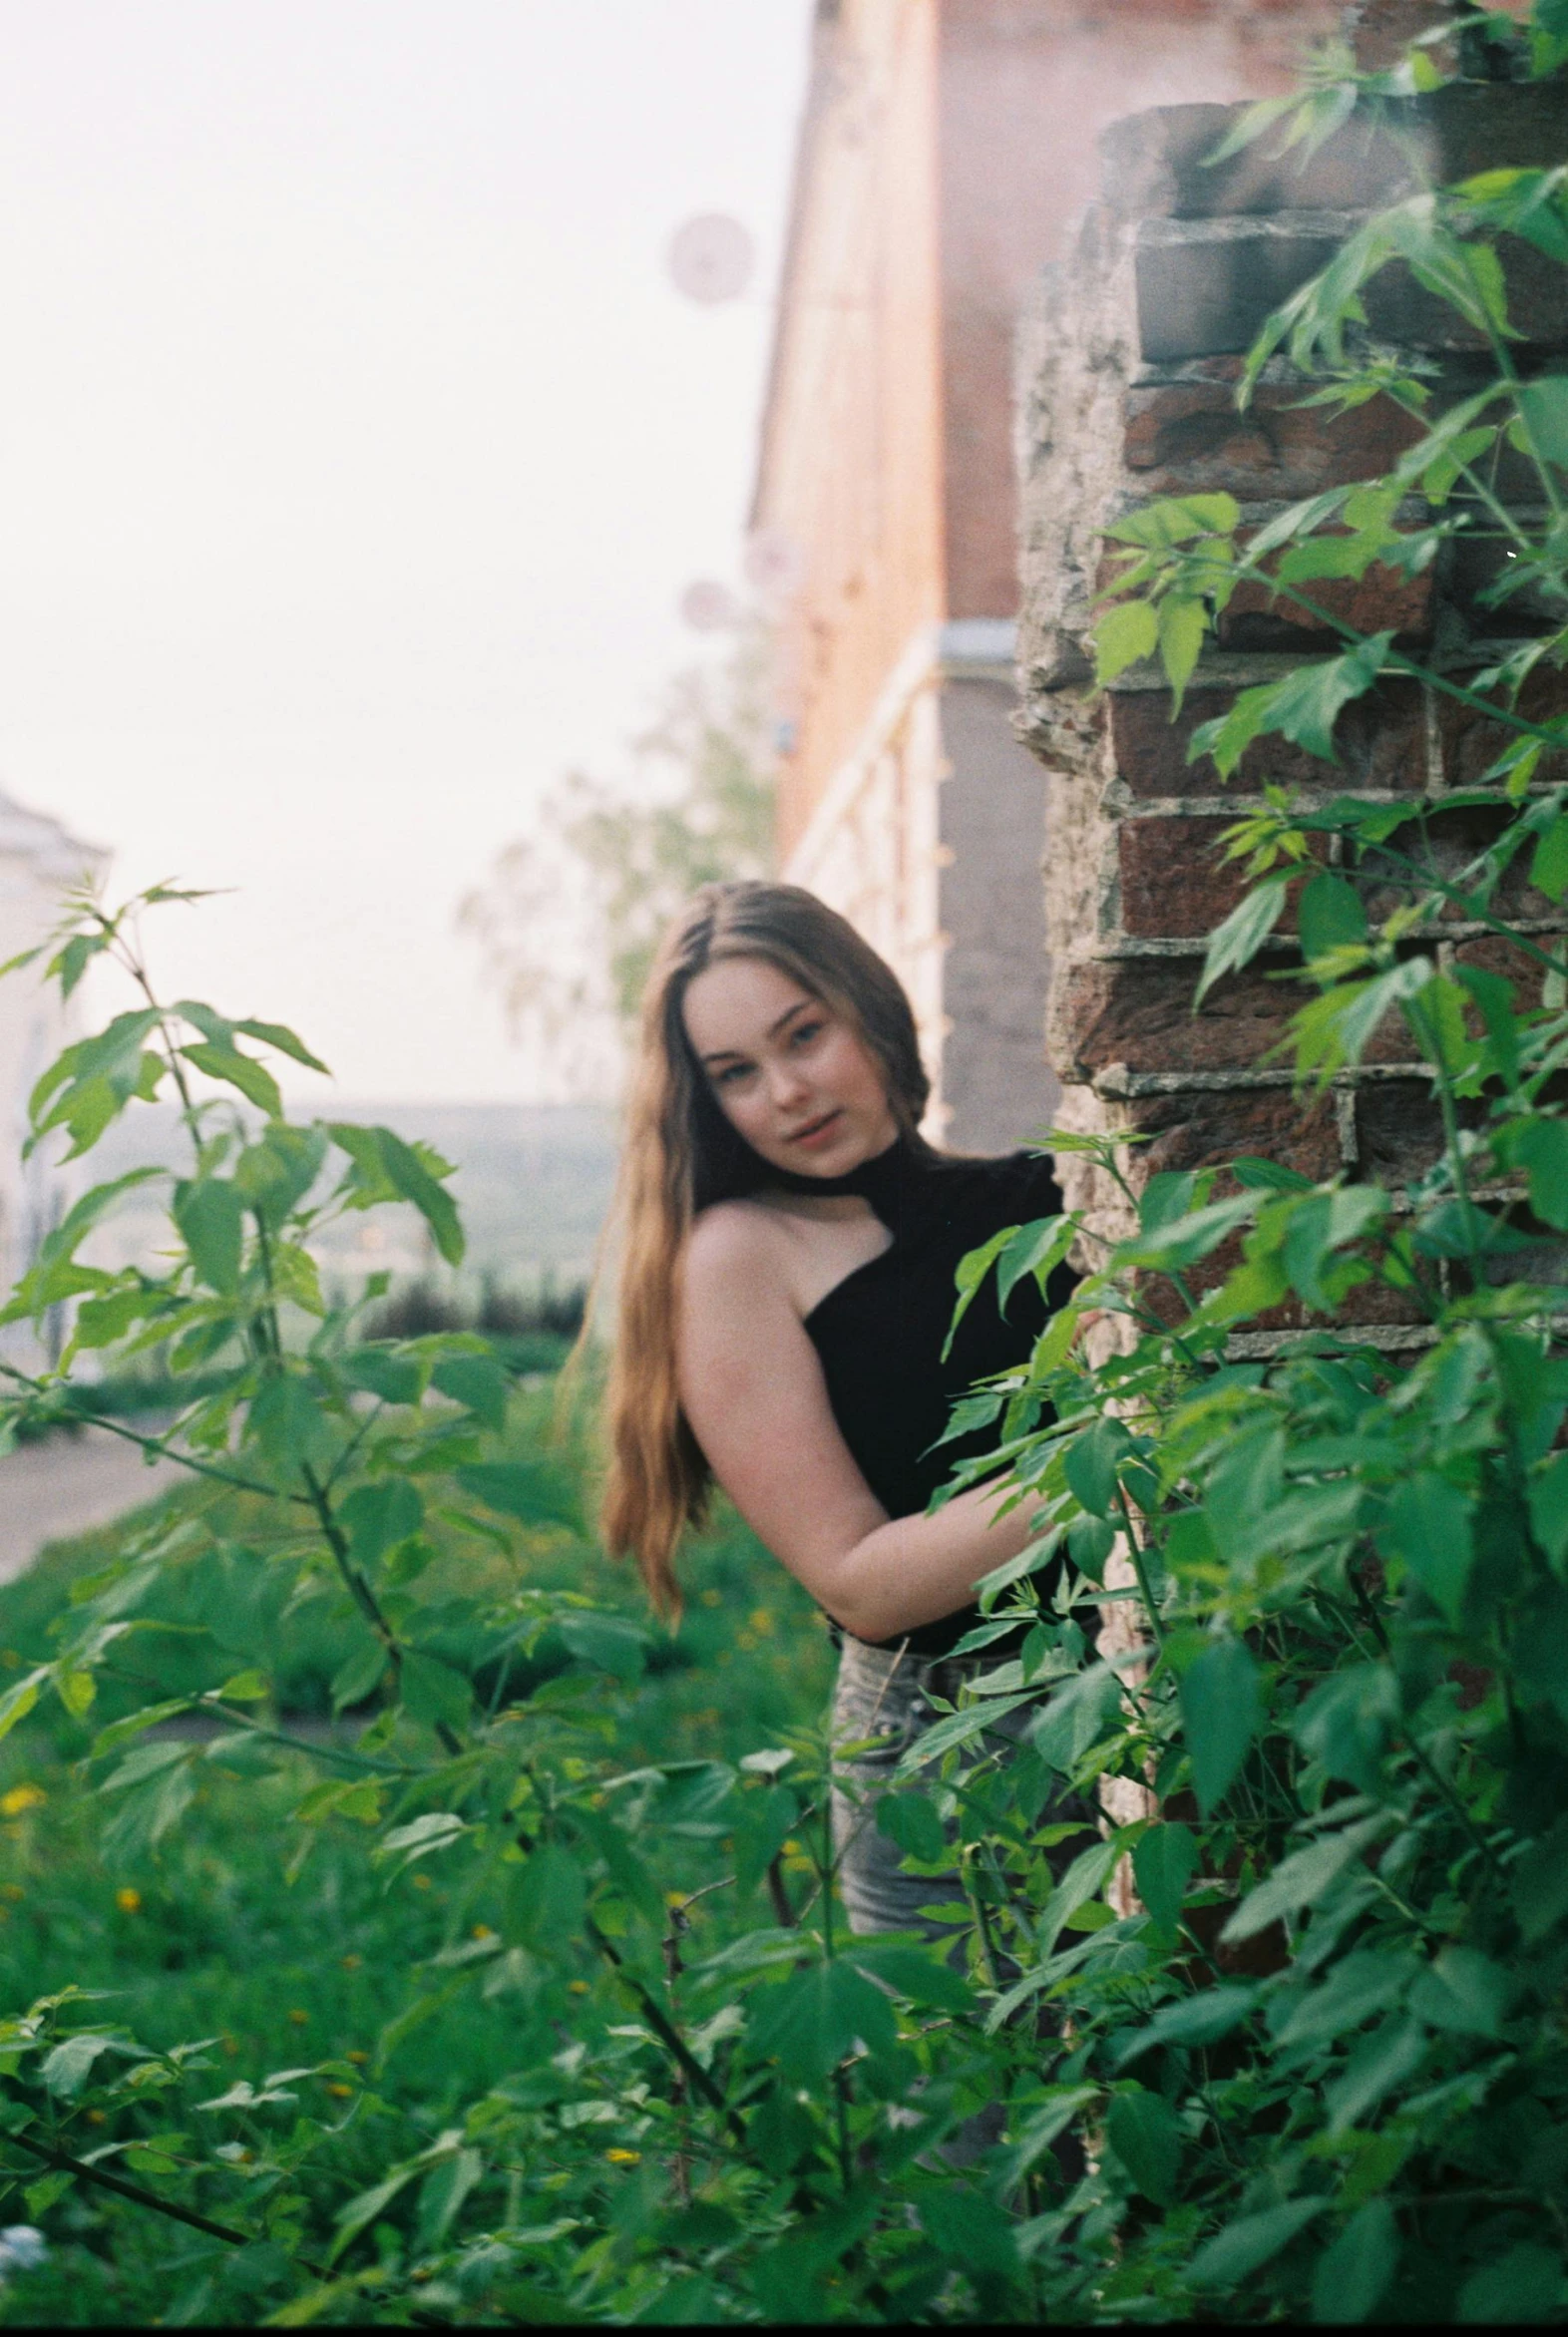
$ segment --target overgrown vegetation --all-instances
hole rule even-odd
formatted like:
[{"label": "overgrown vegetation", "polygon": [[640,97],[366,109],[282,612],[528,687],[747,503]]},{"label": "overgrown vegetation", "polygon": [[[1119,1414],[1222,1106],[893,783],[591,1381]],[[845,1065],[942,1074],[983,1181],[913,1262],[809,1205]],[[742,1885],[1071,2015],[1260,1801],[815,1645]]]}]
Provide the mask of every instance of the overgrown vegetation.
[{"label": "overgrown vegetation", "polygon": [[[173,1082],[186,1098],[191,1168],[172,1188],[168,1271],[95,1275],[76,1251],[116,1188],[81,1201],[22,1288],[15,1314],[76,1303],[74,1349],[211,1378],[166,1438],[199,1481],[76,1573],[9,1593],[12,1845],[30,1863],[3,1937],[19,2008],[0,2036],[0,2163],[58,2253],[8,2291],[17,2315],[415,2320],[1544,2320],[1568,2306],[1568,1361],[1561,1352],[1568,1033],[1568,790],[1552,773],[1568,729],[1534,694],[1568,653],[1568,375],[1518,373],[1503,289],[1514,239],[1568,264],[1568,172],[1508,171],[1407,202],[1362,233],[1265,336],[1330,403],[1394,397],[1421,432],[1388,479],[1308,502],[1248,538],[1223,496],[1138,513],[1099,636],[1103,674],[1156,649],[1179,692],[1215,614],[1244,581],[1300,604],[1323,578],[1418,572],[1463,540],[1495,551],[1485,659],[1425,661],[1337,625],[1341,646],[1242,696],[1193,746],[1228,771],[1251,741],[1281,736],[1331,766],[1336,715],[1389,672],[1415,676],[1496,726],[1497,756],[1475,788],[1394,802],[1268,789],[1231,839],[1252,884],[1209,950],[1207,982],[1270,949],[1307,989],[1291,1042],[1306,1097],[1396,1020],[1440,1110],[1441,1149],[1412,1189],[1305,1179],[1261,1159],[1142,1187],[1136,1235],[1103,1260],[1020,1371],[970,1400],[964,1425],[988,1417],[1040,1534],[989,1586],[973,1650],[1027,1632],[925,1737],[875,1814],[958,1928],[954,1960],[916,1938],[848,1939],[834,1905],[819,1727],[826,1654],[784,1582],[728,1543],[691,1609],[702,1668],[674,1669],[606,1588],[581,1530],[581,1454],[554,1452],[486,1341],[451,1330],[378,1338],[319,1294],[308,1246],[325,1213],[412,1201],[450,1258],[462,1242],[438,1160],[378,1130],[288,1122],[256,1047],[308,1056],[289,1031],[155,1000],[116,1021],[44,1077],[33,1116],[86,1152],[114,1114]],[[1360,286],[1396,262],[1457,309],[1493,357],[1494,377],[1454,407],[1361,340]],[[1114,1777],[1132,1817],[1083,1836],[1058,1882],[1046,1801]],[[1277,124],[1312,136],[1419,79],[1356,81],[1342,64]],[[1005,1228],[963,1276],[1043,1274],[1076,1225]],[[1526,72],[1568,64],[1561,0],[1542,0],[1529,30],[1489,23]],[[85,904],[53,961],[66,984],[129,929]],[[1142,1644],[1108,1662],[1094,1642],[1107,1602],[1130,1609]],[[147,1987],[134,1925],[153,1910],[171,1986]],[[268,2010],[216,1968],[260,1973],[247,1923],[270,1939]],[[1092,1367],[1073,1342],[1091,1312],[1111,1318],[1118,1350]],[[267,1121],[247,1135],[192,1076],[245,1095]],[[1023,1750],[991,1757],[990,1723],[1028,1705]],[[1370,1301],[1402,1328],[1391,1346],[1345,1330]],[[16,1390],[19,1421],[59,1403],[50,1378]],[[1068,1582],[1042,1604],[1039,1568],[1065,1546]],[[994,2143],[958,2133],[981,2106],[1000,2113]],[[1127,1177],[1122,1147],[1093,1140],[1102,1176]]]}]

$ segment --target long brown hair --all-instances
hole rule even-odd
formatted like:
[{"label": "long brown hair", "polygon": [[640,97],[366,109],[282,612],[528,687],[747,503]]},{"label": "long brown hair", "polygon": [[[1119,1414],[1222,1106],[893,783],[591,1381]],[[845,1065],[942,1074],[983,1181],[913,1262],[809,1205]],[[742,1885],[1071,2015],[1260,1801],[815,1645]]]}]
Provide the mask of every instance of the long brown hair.
[{"label": "long brown hair", "polygon": [[605,1545],[616,1555],[634,1557],[653,1602],[662,1613],[679,1612],[674,1556],[682,1531],[705,1516],[712,1474],[679,1405],[676,1363],[676,1321],[682,1253],[695,1214],[718,1200],[745,1194],[766,1181],[767,1167],[727,1121],[691,1049],[682,1014],[691,979],[715,963],[733,958],[761,958],[795,980],[855,1028],[885,1073],[890,1107],[911,1138],[930,1096],[909,1001],[896,975],[846,920],[801,887],[740,880],[705,886],[695,895],[664,936],[644,992],[637,1055],[628,1105],[617,1210],[620,1245],[615,1335],[606,1395],[608,1470],[600,1519]]}]

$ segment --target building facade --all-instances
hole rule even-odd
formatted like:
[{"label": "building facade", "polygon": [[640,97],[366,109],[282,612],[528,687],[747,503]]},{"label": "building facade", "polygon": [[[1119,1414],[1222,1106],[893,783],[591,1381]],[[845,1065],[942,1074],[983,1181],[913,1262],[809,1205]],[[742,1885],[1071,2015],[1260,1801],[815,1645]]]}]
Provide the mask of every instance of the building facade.
[{"label": "building facade", "polygon": [[1019,320],[1098,183],[1097,134],[1113,119],[1148,105],[1243,98],[1283,87],[1303,43],[1337,25],[1336,0],[819,0],[751,526],[787,584],[778,623],[779,854],[784,873],[839,906],[898,970],[913,997],[935,1093],[930,1131],[960,1151],[1005,1150],[1050,1122],[1057,1091],[1042,1045],[1047,951],[1038,870],[1048,850],[1043,774],[1012,733],[1017,568],[1012,376]]}]

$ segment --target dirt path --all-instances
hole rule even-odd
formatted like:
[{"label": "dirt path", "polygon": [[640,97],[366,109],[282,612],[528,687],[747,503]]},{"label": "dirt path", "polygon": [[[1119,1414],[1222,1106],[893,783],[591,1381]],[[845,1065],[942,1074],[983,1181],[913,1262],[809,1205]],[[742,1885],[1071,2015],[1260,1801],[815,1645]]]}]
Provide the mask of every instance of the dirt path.
[{"label": "dirt path", "polygon": [[185,1474],[176,1464],[160,1462],[148,1467],[137,1447],[104,1430],[85,1428],[74,1434],[58,1434],[0,1457],[0,1581],[8,1581],[24,1570],[47,1544],[106,1524],[156,1498]]}]

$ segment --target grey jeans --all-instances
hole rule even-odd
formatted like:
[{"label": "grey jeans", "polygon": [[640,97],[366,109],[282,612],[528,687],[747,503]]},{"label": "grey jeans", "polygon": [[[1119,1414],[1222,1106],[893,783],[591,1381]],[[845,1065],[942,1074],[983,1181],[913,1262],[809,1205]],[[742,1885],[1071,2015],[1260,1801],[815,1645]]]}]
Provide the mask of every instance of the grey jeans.
[{"label": "grey jeans", "polygon": [[[834,1787],[832,1815],[840,1894],[852,1933],[915,1929],[937,1939],[954,1928],[919,1914],[924,1905],[962,1900],[964,1892],[957,1870],[935,1876],[904,1873],[899,1846],[877,1828],[875,1807],[908,1749],[939,1717],[930,1704],[933,1694],[955,1703],[964,1684],[997,1663],[991,1651],[968,1658],[922,1658],[844,1639],[833,1711],[834,1747],[874,1743],[865,1751],[836,1762],[836,1772],[851,1790]],[[993,1752],[999,1740],[1017,1741],[1033,1714],[1027,1705],[1001,1715],[980,1749]],[[1098,1815],[1082,1802],[1064,1796],[1048,1815],[1058,1821],[1080,1816],[1087,1826]],[[1067,1842],[1064,1856],[1068,1861],[1085,1843]]]}]

